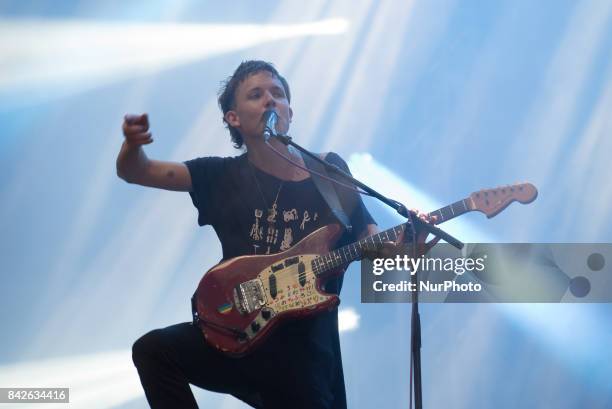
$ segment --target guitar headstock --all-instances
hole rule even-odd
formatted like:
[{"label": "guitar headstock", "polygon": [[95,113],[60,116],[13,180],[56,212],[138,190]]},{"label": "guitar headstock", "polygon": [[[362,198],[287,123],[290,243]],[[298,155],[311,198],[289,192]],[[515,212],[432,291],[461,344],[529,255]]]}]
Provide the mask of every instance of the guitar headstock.
[{"label": "guitar headstock", "polygon": [[478,210],[482,212],[489,218],[493,217],[503,210],[515,200],[523,204],[529,204],[537,198],[538,192],[535,186],[530,183],[519,183],[511,185],[503,186],[492,189],[486,189],[475,192],[470,195],[471,202],[474,207],[470,210]]}]

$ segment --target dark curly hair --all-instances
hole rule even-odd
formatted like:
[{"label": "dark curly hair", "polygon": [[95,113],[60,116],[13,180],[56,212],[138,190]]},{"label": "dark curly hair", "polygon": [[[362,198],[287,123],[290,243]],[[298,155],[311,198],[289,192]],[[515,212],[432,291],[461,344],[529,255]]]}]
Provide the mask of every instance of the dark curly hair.
[{"label": "dark curly hair", "polygon": [[240,84],[250,76],[262,71],[267,71],[279,79],[283,87],[289,102],[291,101],[289,86],[285,78],[280,75],[276,69],[271,63],[259,60],[249,60],[241,63],[237,68],[234,73],[223,82],[218,94],[218,103],[223,115],[223,121],[230,132],[231,138],[235,148],[239,149],[243,146],[244,140],[241,134],[235,128],[228,124],[225,118],[225,114],[229,111],[235,109],[235,102],[236,92]]}]

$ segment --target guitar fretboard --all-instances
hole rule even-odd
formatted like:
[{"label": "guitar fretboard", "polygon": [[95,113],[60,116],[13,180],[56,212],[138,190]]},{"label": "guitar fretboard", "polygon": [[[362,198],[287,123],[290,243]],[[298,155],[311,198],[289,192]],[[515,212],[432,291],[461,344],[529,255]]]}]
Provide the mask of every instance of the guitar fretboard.
[{"label": "guitar fretboard", "polygon": [[390,241],[394,242],[405,228],[405,224],[402,224],[355,242],[339,248],[326,254],[320,256],[312,260],[312,269],[315,275],[321,275],[336,268],[362,258],[364,250],[371,250],[375,249],[383,243]]},{"label": "guitar fretboard", "polygon": [[[316,258],[312,262],[312,269],[315,275],[319,276],[336,268],[350,263],[350,262],[361,259],[365,250],[372,250],[386,242],[395,242],[400,233],[405,230],[405,223],[376,234],[342,247]],[[469,197],[429,213],[429,216],[437,216],[436,225],[473,210],[469,206]]]},{"label": "guitar fretboard", "polygon": [[461,215],[472,210],[469,206],[468,201],[471,199],[468,198],[458,201],[434,211],[428,214],[431,216],[437,216],[436,224],[440,224],[453,218]]}]

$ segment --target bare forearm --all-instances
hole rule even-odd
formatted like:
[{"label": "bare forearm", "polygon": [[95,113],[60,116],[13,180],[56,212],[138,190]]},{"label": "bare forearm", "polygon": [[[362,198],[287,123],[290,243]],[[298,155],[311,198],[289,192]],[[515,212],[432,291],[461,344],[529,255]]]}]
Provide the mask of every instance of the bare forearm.
[{"label": "bare forearm", "polygon": [[141,146],[131,146],[125,141],[124,141],[116,161],[117,175],[122,179],[129,183],[138,183],[143,184],[150,161]]},{"label": "bare forearm", "polygon": [[148,114],[133,115],[128,113],[124,118],[122,128],[125,139],[116,161],[117,172],[118,176],[129,183],[135,183],[140,185],[175,191],[192,191],[192,186],[190,173],[186,165],[179,162],[168,162],[149,159],[141,146],[153,143],[152,134],[149,130]]}]

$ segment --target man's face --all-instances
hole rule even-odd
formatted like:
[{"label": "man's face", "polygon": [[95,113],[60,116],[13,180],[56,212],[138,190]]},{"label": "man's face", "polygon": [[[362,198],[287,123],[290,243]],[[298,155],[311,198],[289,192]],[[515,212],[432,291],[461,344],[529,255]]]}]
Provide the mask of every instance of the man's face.
[{"label": "man's face", "polygon": [[292,113],[287,96],[280,80],[268,71],[261,71],[246,78],[237,88],[235,99],[235,108],[225,114],[226,121],[240,132],[245,141],[262,137],[264,125],[261,120],[264,112],[270,108],[278,114],[278,121],[276,127],[277,133],[287,134]]}]

